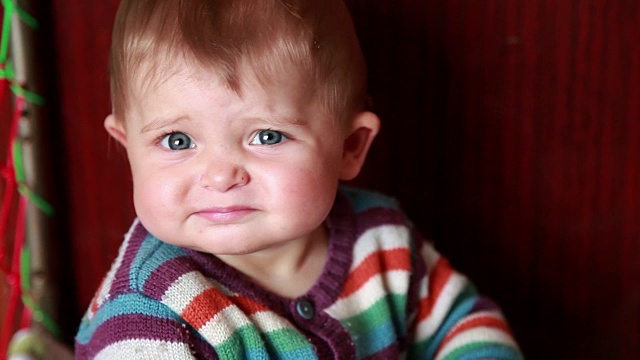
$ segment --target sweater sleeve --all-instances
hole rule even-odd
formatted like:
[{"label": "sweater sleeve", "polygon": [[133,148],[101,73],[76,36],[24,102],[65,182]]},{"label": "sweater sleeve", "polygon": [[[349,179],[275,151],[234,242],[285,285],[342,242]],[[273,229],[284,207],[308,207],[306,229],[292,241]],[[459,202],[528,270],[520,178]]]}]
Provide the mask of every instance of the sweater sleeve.
[{"label": "sweater sleeve", "polygon": [[189,326],[180,321],[179,317],[163,304],[136,292],[130,292],[105,301],[98,307],[88,311],[82,320],[76,339],[75,352],[76,359],[173,359],[216,358],[214,353],[204,354],[201,351],[207,348],[198,336],[193,334]]},{"label": "sweater sleeve", "polygon": [[415,280],[416,308],[411,313],[413,317],[409,340],[408,359],[493,359],[518,360],[523,358],[509,328],[498,307],[488,299],[481,297],[467,278],[454,270],[447,261],[428,242],[420,241],[415,261],[421,262],[418,267],[424,269]]}]

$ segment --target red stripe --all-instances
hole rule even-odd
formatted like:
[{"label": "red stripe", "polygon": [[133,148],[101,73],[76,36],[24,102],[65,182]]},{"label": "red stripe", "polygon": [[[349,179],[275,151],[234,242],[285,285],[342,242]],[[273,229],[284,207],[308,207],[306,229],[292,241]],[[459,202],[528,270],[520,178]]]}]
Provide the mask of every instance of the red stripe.
[{"label": "red stripe", "polygon": [[506,333],[511,335],[511,331],[507,324],[505,323],[503,319],[492,316],[484,315],[465,320],[464,320],[458,325],[453,328],[446,336],[441,343],[440,348],[442,348],[453,338],[459,334],[470,329],[474,328],[487,327],[491,328],[498,329]]},{"label": "red stripe", "polygon": [[232,305],[231,301],[217,289],[212,288],[206,290],[194,298],[182,312],[182,317],[190,323],[197,329],[199,329],[214,317],[218,313],[225,308]]},{"label": "red stripe", "polygon": [[442,257],[440,257],[433,268],[429,272],[429,280],[427,296],[420,301],[420,309],[416,320],[416,324],[430,316],[432,312],[436,302],[445,286],[454,272],[446,259]]},{"label": "red stripe", "polygon": [[236,296],[232,298],[234,304],[238,306],[243,313],[250,315],[260,312],[269,310],[267,307],[258,302],[257,302],[250,298],[245,296]]},{"label": "red stripe", "polygon": [[340,297],[343,298],[350,296],[367,282],[373,276],[386,272],[396,270],[402,270],[409,271],[411,270],[409,249],[404,248],[385,250],[375,252],[366,257],[351,273],[346,283],[343,291]]},{"label": "red stripe", "polygon": [[103,287],[106,285],[105,282],[106,278],[103,278],[94,297],[93,298],[90,305],[90,312],[92,315],[96,313],[99,307],[98,300]]}]

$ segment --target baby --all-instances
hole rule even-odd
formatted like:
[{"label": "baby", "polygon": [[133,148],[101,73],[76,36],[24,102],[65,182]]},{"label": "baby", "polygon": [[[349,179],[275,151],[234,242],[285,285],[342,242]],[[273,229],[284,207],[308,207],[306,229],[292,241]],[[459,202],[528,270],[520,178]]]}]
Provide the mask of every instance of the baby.
[{"label": "baby", "polygon": [[338,184],[357,176],[380,126],[378,117],[364,108],[366,94],[365,67],[349,12],[340,0],[122,0],[114,27],[111,54],[111,95],[114,112],[105,118],[105,130],[126,149],[132,172],[136,218],[124,240],[120,252],[85,315],[76,338],[76,358],[135,359],[392,359],[397,358],[420,359],[521,359],[521,355],[496,305],[478,296],[470,283],[453,269],[416,231],[392,199]]}]

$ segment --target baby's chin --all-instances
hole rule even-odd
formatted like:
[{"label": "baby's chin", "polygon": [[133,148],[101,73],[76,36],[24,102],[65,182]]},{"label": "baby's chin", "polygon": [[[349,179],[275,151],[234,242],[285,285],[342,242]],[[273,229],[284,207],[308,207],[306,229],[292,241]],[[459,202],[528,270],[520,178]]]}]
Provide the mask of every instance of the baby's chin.
[{"label": "baby's chin", "polygon": [[172,234],[174,236],[168,235],[164,238],[155,236],[160,240],[166,243],[196,251],[210,254],[215,256],[224,257],[246,256],[247,255],[258,254],[262,252],[269,252],[274,249],[279,248],[281,244],[289,242],[291,240],[277,240],[271,239],[262,242],[256,241],[257,237],[244,238],[240,236],[231,236],[227,234],[219,236],[208,235],[196,237],[186,236],[176,236]]}]

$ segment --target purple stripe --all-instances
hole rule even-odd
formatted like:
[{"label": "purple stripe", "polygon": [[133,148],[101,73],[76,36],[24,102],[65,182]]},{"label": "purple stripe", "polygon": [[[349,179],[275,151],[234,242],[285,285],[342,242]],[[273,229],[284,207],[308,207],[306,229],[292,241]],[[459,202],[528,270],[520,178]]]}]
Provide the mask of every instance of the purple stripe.
[{"label": "purple stripe", "polygon": [[113,283],[109,292],[110,296],[115,296],[122,292],[127,291],[131,288],[129,277],[131,266],[136,257],[137,254],[148,233],[139,221],[131,231],[130,238],[123,256],[122,261],[115,274]]},{"label": "purple stripe", "polygon": [[395,343],[363,359],[369,360],[373,360],[380,359],[378,360],[396,359],[400,358],[399,353],[398,347],[396,343]]},{"label": "purple stripe", "polygon": [[138,314],[128,314],[110,318],[98,327],[86,345],[77,344],[75,351],[81,354],[80,358],[92,358],[97,353],[106,347],[117,342],[121,341],[138,339],[159,340],[167,342],[184,342],[190,337],[186,328],[183,328],[181,324],[173,320]]},{"label": "purple stripe", "polygon": [[190,326],[186,327],[178,321],[141,314],[127,314],[114,317],[106,321],[95,331],[90,340],[86,345],[75,342],[75,359],[93,359],[97,353],[112,344],[121,341],[140,339],[149,340],[157,340],[166,342],[187,344],[191,350],[192,354],[199,359],[216,360],[218,357],[213,347],[209,344],[194,330]]},{"label": "purple stripe", "polygon": [[353,255],[353,246],[356,240],[355,235],[353,231],[355,218],[349,201],[339,192],[333,207],[326,221],[326,224],[328,228],[330,241],[328,251],[328,257],[318,282],[310,289],[309,294],[314,300],[319,309],[324,309],[333,304],[338,297],[347,279]]},{"label": "purple stripe", "polygon": [[373,208],[358,214],[356,220],[356,232],[355,236],[359,238],[362,234],[368,230],[379,226],[398,225],[407,226],[407,220],[404,214],[398,210],[387,208]]},{"label": "purple stripe", "polygon": [[170,286],[176,282],[178,278],[187,273],[195,270],[199,270],[197,264],[196,264],[186,256],[180,256],[180,257],[169,259],[157,267],[148,277],[144,285],[144,293],[155,299],[160,300]]},{"label": "purple stripe", "polygon": [[473,307],[470,312],[473,313],[473,312],[484,311],[492,311],[499,310],[499,308],[496,303],[495,303],[491,300],[485,297],[479,297],[476,301]]}]

